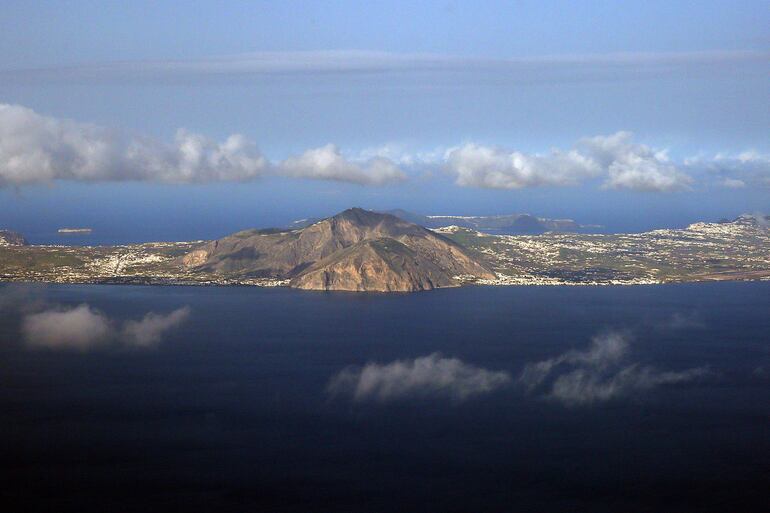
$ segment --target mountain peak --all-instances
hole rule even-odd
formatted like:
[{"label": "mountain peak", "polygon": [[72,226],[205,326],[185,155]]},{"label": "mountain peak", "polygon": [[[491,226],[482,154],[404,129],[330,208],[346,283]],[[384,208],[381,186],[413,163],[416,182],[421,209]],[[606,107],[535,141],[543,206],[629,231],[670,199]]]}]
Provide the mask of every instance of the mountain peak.
[{"label": "mountain peak", "polygon": [[300,229],[271,233],[264,231],[245,231],[213,242],[184,256],[183,263],[189,268],[198,268],[232,276],[265,277],[284,280],[291,279],[291,286],[327,290],[422,290],[461,284],[456,276],[472,276],[487,278],[494,276],[484,264],[477,260],[456,243],[423,227],[385,213],[380,213],[354,207]]},{"label": "mountain peak", "polygon": [[338,220],[343,219],[355,223],[366,225],[380,222],[389,218],[396,218],[394,216],[364,209],[359,207],[354,207],[345,210],[331,217],[330,219]]}]

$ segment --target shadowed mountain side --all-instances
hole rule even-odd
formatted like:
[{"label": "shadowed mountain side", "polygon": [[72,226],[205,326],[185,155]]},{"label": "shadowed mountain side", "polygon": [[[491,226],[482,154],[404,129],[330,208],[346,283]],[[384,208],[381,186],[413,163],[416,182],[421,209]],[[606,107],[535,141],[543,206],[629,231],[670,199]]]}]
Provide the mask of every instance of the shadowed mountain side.
[{"label": "shadowed mountain side", "polygon": [[[489,278],[494,276],[487,267],[458,244],[439,234],[394,216],[354,208],[300,229],[287,231],[267,230],[251,230],[238,233],[210,243],[184,256],[181,262],[188,268],[243,277],[260,277],[280,279],[292,279],[291,285],[300,288],[320,288],[326,290],[421,290],[457,285],[461,282],[456,277]],[[322,280],[318,278],[323,266],[332,266],[335,271]],[[363,245],[345,253],[338,253],[364,241],[377,241],[376,245]],[[362,267],[354,272],[348,267],[356,262]],[[312,273],[314,278],[300,279],[306,273]],[[348,266],[344,272],[340,266]]]},{"label": "shadowed mountain side", "polygon": [[291,287],[313,290],[341,290],[391,292],[408,292],[460,285],[448,272],[403,244],[393,239],[383,238],[372,240],[366,240],[339,251],[313,265],[290,282]]}]

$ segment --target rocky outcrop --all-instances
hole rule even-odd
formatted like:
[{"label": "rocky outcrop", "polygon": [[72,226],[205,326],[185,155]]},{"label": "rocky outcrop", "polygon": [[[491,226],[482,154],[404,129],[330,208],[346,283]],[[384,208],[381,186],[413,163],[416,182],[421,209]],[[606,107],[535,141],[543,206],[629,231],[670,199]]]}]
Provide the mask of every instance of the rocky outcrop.
[{"label": "rocky outcrop", "polygon": [[16,232],[9,230],[0,230],[0,246],[22,246],[27,245],[27,241],[22,235]]},{"label": "rocky outcrop", "polygon": [[181,262],[190,270],[196,269],[239,277],[251,277],[288,279],[293,287],[310,289],[366,291],[410,291],[455,286],[468,279],[493,277],[492,273],[481,260],[454,242],[427,229],[394,216],[353,208],[304,228],[295,230],[251,230],[238,233],[213,242],[184,256]]},{"label": "rocky outcrop", "polygon": [[293,279],[290,284],[293,287],[312,290],[335,290],[397,292],[408,292],[455,286],[459,284],[449,272],[405,245],[393,239],[385,239],[366,240],[339,251],[315,264]]}]

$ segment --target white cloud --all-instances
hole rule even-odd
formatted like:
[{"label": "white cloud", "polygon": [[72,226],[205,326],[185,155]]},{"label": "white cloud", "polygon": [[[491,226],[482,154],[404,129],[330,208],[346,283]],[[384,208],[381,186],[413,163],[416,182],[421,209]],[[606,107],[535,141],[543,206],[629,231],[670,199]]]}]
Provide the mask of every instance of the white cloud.
[{"label": "white cloud", "polygon": [[456,358],[443,358],[438,352],[411,360],[400,360],[387,364],[370,363],[363,367],[352,367],[344,370],[332,378],[327,389],[331,395],[348,395],[357,401],[372,400],[381,402],[408,397],[442,396],[456,400],[464,400],[471,396],[490,392],[508,383],[510,379],[508,372],[492,371],[467,364]]},{"label": "white cloud", "polygon": [[113,181],[146,181],[168,183],[196,183],[252,180],[268,174],[276,174],[302,178],[342,181],[366,185],[380,185],[405,180],[407,175],[390,159],[379,155],[361,160],[347,160],[333,144],[309,150],[298,156],[291,157],[274,167],[260,152],[255,144],[239,134],[232,135],[221,142],[181,129],[177,131],[173,143],[169,144],[147,137],[131,137],[119,131],[84,123],[44,116],[22,106],[0,104],[0,186],[19,186],[64,180],[90,182]]},{"label": "white cloud", "polygon": [[288,176],[304,178],[350,182],[365,185],[381,185],[405,180],[406,176],[390,158],[376,156],[360,162],[354,162],[344,157],[336,146],[331,144],[321,147],[308,150],[298,156],[290,157],[281,163],[278,167],[280,173]]},{"label": "white cloud", "polygon": [[665,152],[653,150],[647,146],[633,142],[631,133],[622,131],[608,136],[599,136],[582,139],[574,149],[567,151],[553,150],[548,154],[530,154],[474,144],[466,144],[448,151],[446,155],[446,167],[456,175],[457,184],[463,186],[508,189],[542,186],[574,186],[589,179],[606,176],[603,186],[607,188],[643,191],[667,192],[688,189],[693,180],[669,160]]},{"label": "white cloud", "polygon": [[63,348],[85,350],[107,342],[112,332],[112,327],[108,318],[103,314],[93,309],[85,303],[74,308],[68,309],[53,309],[25,316],[22,322],[22,332],[25,342],[32,347]]},{"label": "white cloud", "polygon": [[754,152],[732,155],[718,154],[710,158],[696,157],[675,164],[664,151],[634,142],[632,134],[625,131],[582,139],[570,150],[554,149],[547,153],[530,153],[470,143],[444,150],[409,152],[395,143],[363,150],[356,155],[344,154],[333,144],[307,150],[274,165],[262,154],[255,143],[236,133],[221,142],[180,128],[170,143],[90,124],[44,116],[22,106],[0,104],[0,187],[48,183],[60,180],[91,182],[114,181],[143,181],[167,183],[197,183],[254,180],[267,174],[317,180],[327,180],[377,186],[400,182],[408,178],[401,167],[430,169],[440,164],[451,172],[459,186],[506,189],[546,186],[575,186],[591,180],[600,180],[603,188],[642,191],[667,192],[690,189],[694,182],[689,172],[706,170],[716,176],[719,186],[734,188],[753,186],[770,187],[770,156]]},{"label": "white cloud", "polygon": [[662,385],[685,382],[707,374],[707,369],[701,367],[688,369],[680,372],[659,371],[652,367],[625,362],[629,351],[631,338],[628,332],[607,332],[593,338],[591,346],[585,351],[569,351],[557,357],[526,365],[519,378],[519,382],[531,392],[541,391],[547,397],[571,406],[583,405],[612,399],[650,389]]},{"label": "white cloud", "polygon": [[129,137],[117,131],[89,124],[43,116],[23,106],[0,104],[0,185],[20,185],[51,182],[55,180],[98,181],[119,181],[128,180],[178,183],[249,180],[266,173],[268,163],[253,144],[240,135],[231,135],[222,144],[200,135],[178,130],[173,144],[165,144],[146,137]]},{"label": "white cloud", "polygon": [[585,351],[571,350],[557,357],[532,364],[527,365],[520,376],[519,381],[531,390],[542,384],[549,376],[554,368],[564,363],[576,365],[585,365],[599,369],[603,369],[619,361],[627,352],[629,345],[629,335],[623,332],[610,332],[600,336],[594,337],[590,348]]},{"label": "white cloud", "polygon": [[164,334],[168,331],[178,326],[184,322],[189,318],[190,312],[189,307],[184,307],[173,311],[166,315],[149,312],[139,321],[132,320],[126,321],[121,332],[121,337],[127,344],[141,347],[145,347],[157,345],[161,341]]},{"label": "white cloud", "polygon": [[603,185],[608,188],[656,192],[667,192],[688,189],[693,181],[690,176],[680,171],[677,166],[670,161],[665,151],[653,149],[645,145],[632,142],[633,133],[621,131],[612,135],[584,138],[579,144],[590,158],[594,159],[609,174]]},{"label": "white cloud", "polygon": [[144,170],[144,179],[158,179],[165,182],[181,182],[240,181],[251,180],[264,174],[268,168],[268,162],[261,154],[254,143],[239,134],[230,135],[223,143],[218,143],[202,135],[179,129],[176,134],[174,144],[165,151],[147,151],[152,145],[132,143],[129,147],[128,156],[132,165]]},{"label": "white cloud", "polygon": [[54,307],[38,312],[25,315],[22,320],[21,329],[23,340],[30,347],[38,348],[87,350],[111,343],[117,343],[125,346],[146,347],[158,344],[165,333],[184,322],[189,316],[189,307],[180,308],[166,315],[150,312],[138,321],[129,320],[124,322],[122,328],[118,329],[117,323],[101,312],[84,303],[74,308]]},{"label": "white cloud", "polygon": [[559,376],[552,385],[551,397],[569,405],[578,405],[604,401],[631,393],[650,389],[661,385],[674,384],[688,381],[707,374],[706,368],[694,368],[679,372],[661,372],[649,367],[642,367],[632,364],[605,378],[592,369],[580,368]]},{"label": "white cloud", "polygon": [[507,189],[540,186],[556,186],[575,185],[586,178],[597,176],[602,171],[594,161],[575,151],[563,152],[556,150],[547,155],[527,154],[516,151],[507,151],[500,148],[470,144],[465,145],[449,150],[446,154],[446,165],[456,176],[456,183],[461,186]]}]

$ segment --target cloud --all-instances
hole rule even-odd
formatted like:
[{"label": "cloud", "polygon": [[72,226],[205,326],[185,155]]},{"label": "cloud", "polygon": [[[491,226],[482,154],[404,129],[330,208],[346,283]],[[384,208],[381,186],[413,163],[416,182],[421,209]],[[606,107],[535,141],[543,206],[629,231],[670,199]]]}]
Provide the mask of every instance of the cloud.
[{"label": "cloud", "polygon": [[593,338],[590,347],[583,351],[572,350],[554,358],[528,364],[519,376],[519,382],[530,392],[539,392],[549,398],[570,406],[585,405],[612,399],[651,389],[661,385],[685,382],[707,374],[708,370],[702,367],[688,369],[680,372],[660,371],[652,367],[626,362],[630,347],[631,337],[628,332],[611,331]]},{"label": "cloud", "polygon": [[278,167],[280,173],[291,177],[341,181],[367,185],[381,185],[405,180],[406,176],[390,158],[375,156],[360,162],[354,162],[345,158],[333,143],[322,147],[308,150],[298,156],[291,157],[282,162]]},{"label": "cloud", "polygon": [[68,309],[54,309],[28,315],[23,319],[21,328],[24,340],[31,347],[63,348],[84,350],[107,342],[112,333],[112,327],[108,318],[102,313],[92,309],[89,305],[83,304],[74,308]]},{"label": "cloud", "polygon": [[618,361],[626,354],[629,344],[629,336],[623,332],[612,332],[593,338],[591,347],[586,351],[580,351],[572,350],[563,354],[558,357],[527,365],[520,376],[519,381],[532,391],[547,379],[554,368],[564,363],[575,365],[582,365],[602,369]]},{"label": "cloud", "polygon": [[650,389],[661,385],[674,384],[688,381],[707,374],[707,370],[703,368],[694,368],[679,372],[661,372],[649,367],[641,367],[634,364],[621,369],[616,373],[604,378],[594,370],[581,368],[559,376],[553,384],[550,396],[568,405],[579,405],[605,401],[631,393]]},{"label": "cloud", "polygon": [[173,143],[168,144],[148,137],[130,136],[122,132],[94,125],[44,116],[22,106],[0,104],[0,187],[51,183],[57,180],[89,182],[120,181],[144,181],[166,183],[236,182],[253,180],[269,174],[275,174],[308,179],[332,180],[367,185],[380,185],[405,180],[406,176],[391,159],[379,156],[357,161],[347,160],[333,144],[310,150],[274,166],[259,151],[256,144],[239,134],[233,134],[221,142],[181,129],[177,131]]},{"label": "cloud", "polygon": [[579,143],[590,158],[597,162],[609,174],[603,186],[607,188],[654,192],[668,192],[688,189],[693,181],[690,176],[682,172],[668,158],[665,151],[652,149],[645,145],[632,142],[633,133],[621,131],[609,136],[598,136],[584,139]]},{"label": "cloud", "polygon": [[99,311],[86,304],[82,304],[76,307],[70,308],[55,306],[39,312],[26,314],[22,319],[21,330],[23,340],[29,347],[38,348],[87,350],[113,343],[130,347],[148,347],[158,344],[165,333],[184,322],[189,316],[189,307],[184,307],[165,315],[150,312],[138,321],[129,320],[124,322],[122,328],[118,328],[118,323]]},{"label": "cloud", "polygon": [[575,151],[563,152],[556,150],[547,155],[527,154],[516,151],[507,151],[500,148],[470,144],[465,145],[449,150],[446,155],[446,165],[456,176],[456,182],[459,186],[504,189],[516,189],[526,187],[575,185],[585,178],[596,176],[602,171],[596,162]]},{"label": "cloud", "polygon": [[716,177],[716,183],[723,187],[735,189],[743,188],[749,185],[764,188],[770,188],[770,155],[752,151],[748,151],[735,155],[719,153],[711,157],[693,157],[685,160],[685,165],[691,169],[706,172]]},{"label": "cloud", "polygon": [[632,142],[632,133],[621,131],[608,136],[599,136],[581,139],[574,149],[568,151],[554,150],[547,154],[530,154],[474,144],[468,144],[449,150],[446,154],[446,166],[456,177],[456,183],[461,186],[507,189],[543,186],[573,186],[593,178],[604,176],[603,188],[624,189],[639,191],[666,192],[688,189],[693,180],[668,159],[664,151],[656,151],[644,145]]},{"label": "cloud", "polygon": [[164,334],[168,331],[178,326],[187,320],[190,314],[190,307],[184,307],[173,311],[166,315],[149,312],[140,321],[130,320],[126,321],[121,332],[121,339],[130,345],[134,346],[145,347],[157,345],[161,341]]},{"label": "cloud", "polygon": [[237,77],[279,75],[345,75],[420,74],[449,72],[453,78],[458,74],[494,74],[511,83],[527,83],[546,81],[551,83],[581,80],[602,80],[635,79],[652,76],[691,76],[695,73],[718,75],[738,67],[746,72],[763,69],[761,65],[770,62],[770,53],[749,51],[666,52],[590,54],[541,55],[512,58],[495,58],[419,53],[402,53],[344,49],[314,51],[256,52],[191,60],[153,60],[103,63],[90,65],[34,69],[19,69],[0,71],[0,76],[7,80],[48,82],[66,80],[156,80],[180,77],[191,79],[215,76],[222,77]]},{"label": "cloud", "polygon": [[442,147],[438,147],[425,151],[417,151],[402,144],[392,142],[377,146],[365,148],[359,152],[357,156],[359,160],[365,160],[378,157],[389,159],[399,166],[418,167],[434,167],[443,163],[448,148]]},{"label": "cloud", "polygon": [[220,143],[201,135],[179,130],[172,144],[167,144],[145,137],[130,137],[123,133],[94,125],[43,116],[23,106],[0,104],[0,185],[20,185],[51,182],[57,180],[92,181],[150,181],[178,183],[249,180],[266,173],[268,163],[253,144],[237,133]]},{"label": "cloud", "polygon": [[403,398],[438,396],[460,401],[472,396],[490,392],[510,382],[510,374],[500,371],[492,371],[467,364],[456,358],[444,358],[438,352],[411,360],[400,360],[387,364],[370,363],[362,367],[349,367],[332,378],[328,386],[328,392],[332,395],[347,395],[358,401],[372,400],[382,402]]},{"label": "cloud", "polygon": [[733,156],[718,154],[711,158],[696,157],[677,164],[669,158],[666,151],[635,142],[631,133],[624,131],[581,139],[569,150],[554,149],[546,153],[531,153],[472,143],[468,143],[445,150],[410,152],[395,144],[365,149],[356,154],[345,154],[333,144],[307,150],[277,163],[272,163],[261,153],[256,144],[240,134],[232,134],[221,142],[180,128],[171,143],[90,124],[44,116],[22,106],[0,104],[0,187],[52,183],[59,180],[84,182],[139,181],[166,183],[242,182],[275,175],[303,179],[335,181],[371,186],[381,186],[408,180],[402,167],[427,170],[443,167],[451,173],[459,186],[498,189],[575,186],[594,180],[604,188],[654,192],[688,191],[694,183],[690,171],[705,171],[717,176],[719,186],[739,188],[751,185],[770,187],[770,156],[750,151]]}]

